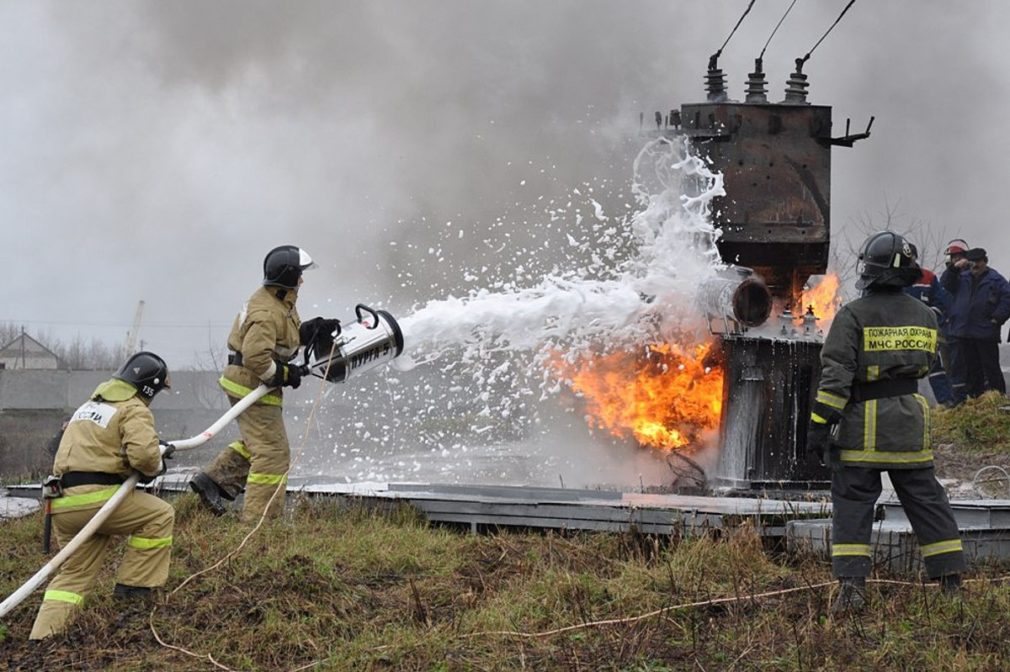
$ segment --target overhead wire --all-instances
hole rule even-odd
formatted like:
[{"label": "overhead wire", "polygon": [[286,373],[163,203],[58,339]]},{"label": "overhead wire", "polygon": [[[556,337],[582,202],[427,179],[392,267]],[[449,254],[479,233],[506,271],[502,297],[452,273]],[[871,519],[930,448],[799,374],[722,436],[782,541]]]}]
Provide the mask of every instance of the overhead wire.
[{"label": "overhead wire", "polygon": [[793,0],[769,36],[767,41],[762,49],[758,58],[759,61],[763,59],[764,54],[775,34],[795,5],[798,0]]},{"label": "overhead wire", "polygon": [[850,0],[836,19],[827,30],[809,51],[801,59],[797,59],[797,65],[800,66],[810,58],[813,52],[823,41],[827,36],[838,24],[855,2],[857,0]]},{"label": "overhead wire", "polygon": [[744,19],[749,13],[757,0],[750,0],[749,4],[740,17],[731,32],[717,52],[710,57],[709,67],[713,69],[719,57],[735,33],[742,23]]}]

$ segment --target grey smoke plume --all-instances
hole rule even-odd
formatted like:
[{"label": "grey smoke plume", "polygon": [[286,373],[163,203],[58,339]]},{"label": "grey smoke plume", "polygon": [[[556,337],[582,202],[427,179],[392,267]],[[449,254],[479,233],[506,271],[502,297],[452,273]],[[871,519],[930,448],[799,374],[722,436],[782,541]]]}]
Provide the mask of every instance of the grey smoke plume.
[{"label": "grey smoke plume", "polygon": [[[62,3],[24,0],[0,6],[3,153],[0,157],[7,290],[0,316],[69,339],[75,332],[121,340],[140,298],[147,303],[142,339],[177,367],[194,362],[194,353],[221,346],[232,315],[259,280],[262,255],[274,245],[292,242],[307,247],[323,267],[307,278],[301,311],[347,317],[357,301],[383,301],[396,310],[486,281],[482,275],[514,278],[517,263],[531,276],[561,258],[555,252],[590,209],[588,186],[610,215],[621,216],[639,115],[702,99],[703,69],[747,3],[725,2],[484,1],[440,0],[275,3],[263,1]],[[808,62],[812,103],[833,105],[839,135],[847,115],[858,130],[876,114],[872,139],[835,153],[832,218],[838,231],[891,205],[901,214],[989,248],[993,267],[1010,271],[998,252],[1008,243],[999,194],[1008,156],[999,131],[1010,88],[1000,51],[1010,7],[998,0],[962,3],[954,13],[946,2],[859,2]],[[779,100],[794,59],[809,49],[845,3],[799,3],[766,54],[772,100]],[[788,0],[758,2],[722,58],[733,97],[742,98],[743,81]],[[552,209],[561,223],[548,230]]]}]

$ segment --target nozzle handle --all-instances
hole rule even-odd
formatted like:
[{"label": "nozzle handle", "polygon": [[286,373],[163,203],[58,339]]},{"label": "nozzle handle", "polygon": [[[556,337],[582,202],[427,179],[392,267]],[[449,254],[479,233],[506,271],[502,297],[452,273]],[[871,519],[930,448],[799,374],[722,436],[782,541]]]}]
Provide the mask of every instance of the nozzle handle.
[{"label": "nozzle handle", "polygon": [[374,329],[378,327],[379,321],[379,317],[376,310],[363,304],[357,304],[355,308],[356,315],[358,322],[362,323],[362,312],[368,312],[372,317],[374,323],[370,326],[364,325],[369,329]]}]

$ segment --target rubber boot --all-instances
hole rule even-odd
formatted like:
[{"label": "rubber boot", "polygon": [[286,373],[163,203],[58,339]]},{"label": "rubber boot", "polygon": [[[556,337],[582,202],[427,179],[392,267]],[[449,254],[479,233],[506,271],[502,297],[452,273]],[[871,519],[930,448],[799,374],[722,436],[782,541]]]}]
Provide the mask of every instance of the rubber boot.
[{"label": "rubber boot", "polygon": [[147,587],[130,586],[128,585],[117,583],[114,588],[114,596],[121,599],[135,600],[133,599],[147,600],[151,595],[151,588]]},{"label": "rubber boot", "polygon": [[942,575],[939,580],[942,593],[947,596],[953,598],[961,597],[961,575],[959,574]]},{"label": "rubber boot", "polygon": [[841,577],[839,580],[839,593],[831,608],[832,614],[851,613],[858,613],[864,610],[867,604],[865,584],[865,577]]},{"label": "rubber boot", "polygon": [[191,489],[198,495],[203,505],[215,516],[222,516],[227,510],[222,497],[220,489],[216,483],[208,476],[202,472],[198,472],[191,480],[189,484]]}]

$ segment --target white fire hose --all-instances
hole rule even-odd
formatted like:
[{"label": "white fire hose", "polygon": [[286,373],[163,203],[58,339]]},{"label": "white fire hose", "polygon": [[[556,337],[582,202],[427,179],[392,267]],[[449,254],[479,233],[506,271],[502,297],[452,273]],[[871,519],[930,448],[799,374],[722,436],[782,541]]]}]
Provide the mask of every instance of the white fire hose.
[{"label": "white fire hose", "polygon": [[[9,613],[37,588],[45,582],[58,568],[68,558],[96,532],[128,494],[136,488],[140,474],[135,471],[104,504],[70,542],[33,576],[0,604],[0,618]],[[177,451],[198,447],[212,438],[224,427],[273,388],[261,385],[239,401],[207,429],[195,437],[171,442]]]}]

